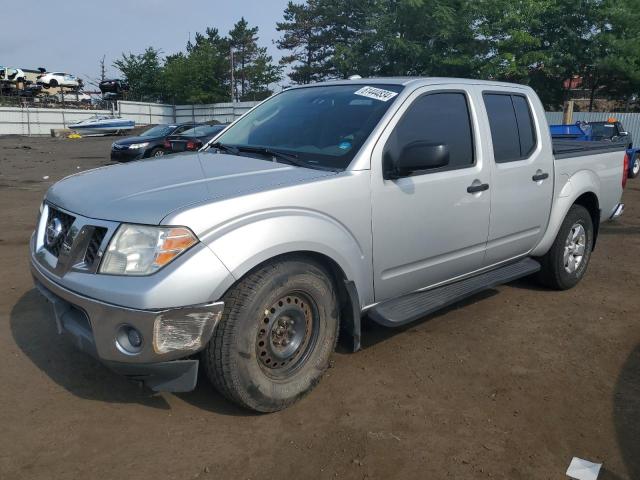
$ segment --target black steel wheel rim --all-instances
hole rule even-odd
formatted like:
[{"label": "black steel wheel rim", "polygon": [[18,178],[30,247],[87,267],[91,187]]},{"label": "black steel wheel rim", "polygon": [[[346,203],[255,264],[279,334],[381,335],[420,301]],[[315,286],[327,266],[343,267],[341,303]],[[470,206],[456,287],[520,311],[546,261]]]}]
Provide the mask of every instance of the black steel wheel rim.
[{"label": "black steel wheel rim", "polygon": [[283,379],[289,377],[305,363],[316,344],[319,331],[319,322],[318,309],[311,296],[303,292],[295,291],[284,295],[263,311],[256,337],[256,355],[263,371],[270,377]]}]

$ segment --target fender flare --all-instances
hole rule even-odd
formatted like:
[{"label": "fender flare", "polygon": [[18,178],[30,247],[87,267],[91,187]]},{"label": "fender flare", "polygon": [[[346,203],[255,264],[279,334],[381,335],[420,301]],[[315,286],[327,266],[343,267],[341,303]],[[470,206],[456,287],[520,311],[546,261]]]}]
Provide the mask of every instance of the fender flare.
[{"label": "fender flare", "polygon": [[[359,349],[360,325],[360,313],[367,302],[371,303],[373,296],[371,251],[369,243],[363,245],[349,229],[335,218],[314,210],[298,208],[280,208],[264,210],[229,220],[201,236],[201,241],[208,246],[228,270],[236,281],[256,267],[269,260],[286,254],[309,253],[327,258],[339,268],[341,278],[335,278],[341,284],[335,286],[346,294],[347,306],[342,312],[347,320],[343,327],[352,334],[355,349]],[[226,291],[215,291],[213,296],[219,298],[225,293]]]},{"label": "fender flare", "polygon": [[[541,256],[547,253],[551,247],[570,208],[575,204],[577,199],[585,194],[593,194],[598,200],[600,191],[601,183],[599,177],[593,172],[589,170],[580,170],[570,177],[567,175],[563,175],[565,181],[559,188],[560,192],[553,203],[546,231],[539,243],[531,252],[531,256]],[[598,223],[594,222],[594,228],[597,232],[600,220],[600,213],[598,213]]]}]

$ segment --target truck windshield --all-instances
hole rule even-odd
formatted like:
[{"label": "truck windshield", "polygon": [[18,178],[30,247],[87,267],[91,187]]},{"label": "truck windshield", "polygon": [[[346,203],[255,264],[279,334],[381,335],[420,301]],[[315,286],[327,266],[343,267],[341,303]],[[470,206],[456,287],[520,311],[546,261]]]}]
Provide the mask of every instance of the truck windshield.
[{"label": "truck windshield", "polygon": [[246,115],[216,139],[216,146],[237,147],[235,151],[275,151],[287,154],[297,159],[298,163],[320,168],[345,169],[381,118],[395,100],[403,87],[399,85],[369,85],[355,84],[298,88],[286,91],[268,100]]}]

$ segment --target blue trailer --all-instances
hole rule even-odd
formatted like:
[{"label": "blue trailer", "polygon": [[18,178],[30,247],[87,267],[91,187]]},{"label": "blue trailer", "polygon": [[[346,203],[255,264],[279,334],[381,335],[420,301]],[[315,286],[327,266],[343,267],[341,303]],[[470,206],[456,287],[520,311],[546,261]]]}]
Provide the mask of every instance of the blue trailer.
[{"label": "blue trailer", "polygon": [[634,178],[640,174],[640,148],[633,147],[633,140],[631,134],[624,129],[621,123],[614,118],[610,118],[606,121],[586,122],[577,122],[574,124],[566,124],[550,125],[550,130],[552,138],[561,140],[598,141],[603,141],[618,144],[626,144],[629,163],[628,178]]}]

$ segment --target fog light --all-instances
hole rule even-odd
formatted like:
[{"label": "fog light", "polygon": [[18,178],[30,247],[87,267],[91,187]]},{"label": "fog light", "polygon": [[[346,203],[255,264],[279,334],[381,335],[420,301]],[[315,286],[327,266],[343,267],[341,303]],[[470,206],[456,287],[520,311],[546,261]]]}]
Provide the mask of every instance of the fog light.
[{"label": "fog light", "polygon": [[154,325],[154,335],[153,342],[155,353],[165,353],[178,350],[185,351],[195,351],[203,348],[210,338],[215,327],[221,316],[223,304],[220,302],[206,307],[176,310],[161,314],[156,319]]},{"label": "fog light", "polygon": [[140,333],[134,328],[129,328],[127,333],[128,339],[131,345],[135,348],[139,348],[142,344],[142,337]]},{"label": "fog light", "polygon": [[116,335],[116,346],[122,353],[133,355],[138,353],[142,350],[143,338],[141,333],[134,327],[127,325],[122,325],[119,329]]}]

